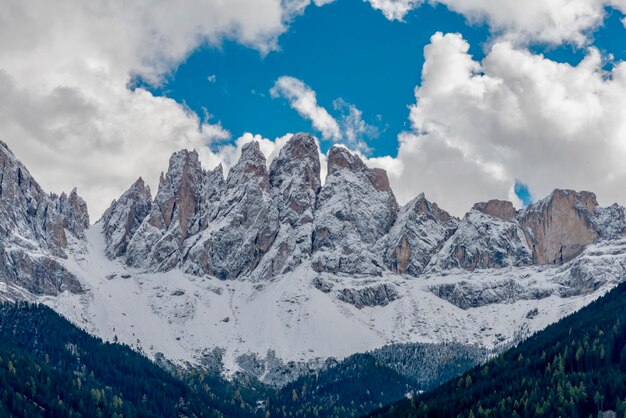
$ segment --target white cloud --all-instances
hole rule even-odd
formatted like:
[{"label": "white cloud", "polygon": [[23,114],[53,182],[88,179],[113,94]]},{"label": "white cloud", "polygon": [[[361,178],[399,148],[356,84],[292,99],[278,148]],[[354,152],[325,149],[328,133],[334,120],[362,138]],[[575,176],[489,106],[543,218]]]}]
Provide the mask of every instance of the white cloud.
[{"label": "white cloud", "polygon": [[[626,12],[626,1],[621,0],[463,0],[429,0],[432,4],[439,3],[465,16],[472,22],[485,22],[505,40],[523,44],[531,42],[543,42],[557,45],[566,42],[581,45],[587,45],[589,31],[600,25],[605,15],[604,8],[608,6]],[[366,0],[376,9],[380,10],[389,20],[402,20],[409,11],[420,6],[425,2],[420,0]]]},{"label": "white cloud", "polygon": [[314,128],[321,132],[323,138],[337,141],[341,139],[341,131],[338,123],[328,112],[325,108],[319,105],[317,101],[317,95],[310,87],[300,80],[296,78],[287,76],[281,76],[276,82],[269,93],[275,98],[281,97],[287,99],[292,107],[303,117],[310,120]]},{"label": "white cloud", "polygon": [[378,130],[375,126],[367,124],[363,119],[362,112],[355,106],[339,98],[333,102],[333,108],[341,114],[339,122],[342,133],[342,142],[351,149],[356,150],[362,153],[367,154],[371,152],[371,149],[366,142],[368,138],[376,138],[379,134]]},{"label": "white cloud", "polygon": [[416,103],[411,109],[410,119],[415,131],[400,136],[400,146],[397,159],[402,172],[390,172],[393,185],[401,201],[407,201],[420,191],[456,214],[463,214],[475,201],[493,198],[511,198],[514,179],[519,179],[528,185],[534,196],[543,197],[556,187],[590,190],[596,192],[602,203],[609,204],[615,201],[626,203],[626,167],[623,163],[626,159],[626,63],[618,63],[611,72],[602,71],[602,59],[596,50],[590,49],[586,58],[577,66],[554,62],[504,42],[495,43],[482,62],[474,61],[468,54],[469,44],[459,35],[437,33],[426,48],[421,87],[416,89]]},{"label": "white cloud", "polygon": [[0,135],[31,170],[46,190],[58,192],[77,186],[88,202],[92,217],[96,219],[106,206],[141,174],[154,186],[171,153],[182,148],[197,148],[205,162],[219,160],[220,156],[210,152],[206,145],[230,135],[219,123],[204,121],[182,105],[170,99],[154,96],[145,90],[128,88],[137,73],[152,83],[159,83],[162,77],[203,43],[219,43],[225,36],[265,52],[275,48],[277,36],[284,32],[291,18],[310,4],[311,0],[208,0],[200,2],[157,0],[131,3],[119,0],[61,0],[52,2],[44,0],[23,1],[7,0],[0,10]]},{"label": "white cloud", "polygon": [[207,77],[207,81],[211,83],[215,83],[217,80],[217,78],[216,74],[212,74]]},{"label": "white cloud", "polygon": [[269,93],[275,98],[284,98],[288,100],[291,107],[303,117],[311,121],[313,127],[321,133],[323,139],[346,145],[350,149],[368,154],[371,150],[365,141],[369,138],[378,137],[378,129],[374,126],[368,124],[363,120],[362,113],[357,107],[340,98],[333,100],[333,109],[339,113],[339,119],[334,118],[327,109],[317,103],[317,93],[302,81],[296,78],[282,75],[275,83]]},{"label": "white cloud", "polygon": [[381,11],[388,20],[403,20],[406,14],[411,10],[422,4],[423,0],[367,0],[373,8]]}]

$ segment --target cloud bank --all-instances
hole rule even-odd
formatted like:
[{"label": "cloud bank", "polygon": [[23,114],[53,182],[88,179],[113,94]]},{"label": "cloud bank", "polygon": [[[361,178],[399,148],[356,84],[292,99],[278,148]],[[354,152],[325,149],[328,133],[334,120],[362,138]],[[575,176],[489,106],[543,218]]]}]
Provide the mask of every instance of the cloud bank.
[{"label": "cloud bank", "polygon": [[[264,53],[276,48],[278,36],[287,30],[290,20],[312,4],[320,6],[332,0],[210,0],[196,3],[168,0],[154,0],[143,2],[61,0],[53,2],[8,0],[0,10],[0,136],[32,170],[46,190],[58,192],[77,186],[88,201],[92,217],[100,215],[104,208],[141,174],[154,186],[171,153],[182,148],[196,148],[206,166],[232,165],[245,141],[258,140],[269,159],[276,154],[288,136],[273,140],[247,134],[227,145],[231,133],[216,120],[202,118],[174,100],[155,96],[142,88],[130,88],[136,75],[156,84],[197,47],[230,38]],[[462,214],[474,201],[496,197],[514,199],[516,179],[526,183],[534,196],[545,196],[554,186],[595,190],[603,203],[626,202],[624,159],[626,155],[626,64],[618,63],[607,73],[600,52],[590,48],[584,61],[576,66],[557,63],[529,52],[524,46],[534,42],[588,46],[590,31],[602,23],[607,6],[626,11],[626,0],[435,0],[475,21],[486,22],[496,35],[481,63],[468,56],[468,43],[458,34],[435,34],[425,49],[426,61],[410,112],[411,131],[402,133],[397,157],[368,158],[368,164],[387,169],[400,201],[405,202],[421,192],[456,214]],[[355,106],[337,101],[331,109],[340,114],[336,118],[317,102],[315,91],[296,78],[280,77],[273,90],[320,131],[323,139],[345,143],[357,151],[366,152],[366,137],[375,135]],[[400,19],[423,2],[408,0],[366,0],[392,20]]]},{"label": "cloud bank", "polygon": [[527,184],[533,196],[544,197],[556,187],[590,190],[596,192],[603,203],[626,202],[626,165],[622,164],[626,157],[626,62],[617,63],[611,71],[604,71],[602,58],[597,50],[590,48],[586,57],[578,66],[555,62],[504,41],[495,43],[482,62],[475,61],[468,53],[469,45],[460,35],[436,33],[426,47],[421,86],[415,89],[416,102],[409,111],[413,131],[401,134],[397,160],[402,169],[400,173],[392,173],[392,182],[401,201],[408,201],[418,189],[456,214],[462,214],[477,200],[493,198],[515,199],[513,191],[517,178]]},{"label": "cloud bank", "polygon": [[[152,83],[159,83],[165,74],[203,44],[219,44],[223,38],[233,39],[264,53],[276,48],[278,36],[286,30],[290,20],[310,4],[310,0],[209,0],[198,2],[175,0],[154,0],[131,3],[119,0],[61,0],[52,2],[44,0],[7,0],[0,9],[0,136],[30,168],[46,190],[58,192],[77,186],[88,202],[92,217],[96,217],[140,174],[154,187],[172,152],[182,148],[196,148],[207,165],[222,161],[219,152],[211,152],[207,146],[231,137],[229,132],[216,121],[203,120],[184,106],[170,99],[154,96],[146,90],[129,88],[136,74]],[[316,0],[314,4],[321,5],[326,1]]]}]

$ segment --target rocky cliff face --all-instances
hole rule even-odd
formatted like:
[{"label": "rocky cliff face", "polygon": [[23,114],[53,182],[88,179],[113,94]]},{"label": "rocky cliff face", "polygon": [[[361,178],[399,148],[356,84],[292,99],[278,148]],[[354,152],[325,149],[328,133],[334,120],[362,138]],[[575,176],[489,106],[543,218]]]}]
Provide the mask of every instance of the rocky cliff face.
[{"label": "rocky cliff face", "polygon": [[67,257],[66,250],[71,239],[81,239],[89,225],[89,219],[85,202],[80,198],[75,189],[69,195],[63,194],[59,196],[45,193],[26,168],[13,154],[4,143],[0,143],[0,278],[7,283],[20,286],[36,294],[54,294],[66,290],[80,293],[82,289],[77,279],[63,267],[62,260]]},{"label": "rocky cliff face", "polygon": [[438,207],[437,204],[429,202],[421,193],[417,198],[405,205],[400,211],[397,219],[386,238],[381,245],[385,255],[385,264],[391,271],[402,274],[407,274],[415,276],[422,273],[432,258],[458,227],[459,220]]},{"label": "rocky cliff face", "polygon": [[[488,204],[477,204],[463,219],[459,224],[458,228],[436,256],[431,260],[429,267],[430,271],[446,269],[459,268],[470,270],[528,265],[532,260],[532,254],[522,230],[515,220],[507,216],[505,220],[500,217],[485,213],[496,206]],[[507,215],[508,211],[501,212],[496,210],[494,215]]]},{"label": "rocky cliff face", "polygon": [[[355,154],[340,146],[333,146],[328,153],[328,175],[322,187],[319,152],[314,137],[296,133],[267,168],[266,160],[256,143],[246,144],[239,161],[224,180],[221,166],[211,171],[203,171],[196,152],[180,151],[172,156],[167,173],[163,175],[154,201],[142,181],[136,182],[103,216],[102,223],[109,257],[122,259],[130,266],[162,271],[178,268],[190,274],[215,276],[222,279],[246,278],[252,280],[265,280],[293,270],[303,263],[309,263],[316,272],[376,276],[386,271],[415,276],[428,272],[456,269],[470,270],[546,264],[562,264],[574,258],[591,242],[623,238],[626,227],[625,209],[617,205],[600,209],[592,193],[557,190],[545,199],[518,212],[511,202],[494,200],[477,204],[459,221],[421,195],[400,209],[383,170],[370,168]],[[62,208],[73,207],[81,214],[80,203],[75,193],[59,199],[59,213],[66,213],[58,227],[50,220],[50,242],[63,241],[63,230],[69,230],[80,238],[85,219],[72,220]]]},{"label": "rocky cliff face", "polygon": [[140,177],[119,199],[115,200],[103,215],[101,219],[102,227],[106,242],[106,253],[109,258],[114,258],[122,256],[126,253],[129,241],[137,231],[144,220],[150,213],[152,199],[150,189]]},{"label": "rocky cliff face", "polygon": [[233,279],[252,272],[272,246],[280,227],[279,214],[269,192],[269,176],[264,155],[260,151],[258,143],[254,142],[244,145],[239,162],[230,171],[213,219],[197,240],[190,240],[187,260],[182,261],[184,270],[194,274],[209,274],[224,279]]},{"label": "rocky cliff face", "polygon": [[262,260],[257,270],[256,278],[267,278],[292,270],[305,260],[310,257],[312,250],[312,234],[316,200],[321,187],[319,151],[313,137],[306,134],[296,134],[285,146],[277,157],[272,161],[269,173],[270,193],[274,204],[278,211],[280,226],[276,239],[268,253]]},{"label": "rocky cliff face", "polygon": [[377,242],[385,236],[397,218],[398,205],[389,184],[386,171],[368,168],[359,157],[340,146],[335,146],[330,149],[328,156],[328,174],[317,201],[313,234],[313,266],[316,271],[337,272],[352,274],[381,274],[384,265],[381,255],[375,248]]},{"label": "rocky cliff face", "polygon": [[550,196],[530,206],[520,214],[519,223],[523,228],[532,251],[534,264],[561,264],[572,259],[581,253],[585,247],[598,239],[600,235],[593,221],[598,205],[594,194],[587,192],[578,193],[570,190],[555,190]]}]

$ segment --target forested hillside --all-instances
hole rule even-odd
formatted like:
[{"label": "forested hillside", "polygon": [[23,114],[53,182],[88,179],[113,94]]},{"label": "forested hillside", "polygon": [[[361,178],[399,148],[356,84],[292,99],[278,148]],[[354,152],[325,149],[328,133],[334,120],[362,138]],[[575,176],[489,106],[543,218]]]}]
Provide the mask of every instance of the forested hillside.
[{"label": "forested hillside", "polygon": [[619,418],[626,417],[626,284],[621,284],[608,294],[574,314],[560,321],[482,366],[476,367],[461,377],[415,399],[404,400],[386,407],[373,414],[378,417],[583,417],[595,417],[605,411],[616,411]]},{"label": "forested hillside", "polygon": [[192,376],[174,376],[141,355],[122,345],[106,343],[78,329],[47,307],[21,304],[0,304],[0,416],[37,417],[162,417],[189,416],[193,417],[230,416],[251,416],[254,408],[243,400],[242,389],[214,376],[197,375],[193,378],[198,384],[198,391],[189,386],[184,380],[192,380]]}]

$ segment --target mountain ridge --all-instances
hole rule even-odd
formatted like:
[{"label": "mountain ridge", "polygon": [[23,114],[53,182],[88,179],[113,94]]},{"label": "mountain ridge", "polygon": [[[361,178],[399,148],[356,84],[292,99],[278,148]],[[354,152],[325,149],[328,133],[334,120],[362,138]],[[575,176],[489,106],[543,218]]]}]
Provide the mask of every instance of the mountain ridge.
[{"label": "mountain ridge", "polygon": [[[322,185],[319,149],[313,136],[297,133],[269,165],[256,142],[244,146],[241,158],[225,178],[222,166],[205,171],[195,151],[175,152],[154,196],[141,178],[113,203],[100,220],[87,228],[85,220],[86,208],[76,192],[59,199],[38,192],[39,199],[8,200],[7,194],[0,195],[0,206],[21,223],[7,224],[0,243],[5,252],[22,253],[39,266],[58,265],[59,276],[49,277],[21,265],[16,274],[2,276],[0,299],[43,302],[87,331],[108,341],[118,340],[154,358],[164,358],[178,365],[198,367],[211,363],[214,350],[220,351],[218,366],[227,376],[237,373],[250,355],[281,367],[307,370],[330,357],[341,358],[397,343],[456,343],[498,349],[539,330],[590,302],[623,280],[626,269],[625,209],[617,205],[601,209],[591,192],[557,191],[544,200],[519,211],[508,202],[492,201],[478,204],[461,219],[452,216],[421,195],[400,208],[383,170],[369,169],[359,157],[343,147],[332,147],[329,153],[329,175]],[[23,183],[25,169],[7,149],[4,181],[20,196],[28,196],[29,187],[40,190],[33,178]],[[59,221],[42,236],[34,229],[45,212]],[[61,253],[51,251],[60,227],[66,239]],[[37,201],[39,210],[28,210]]]}]

